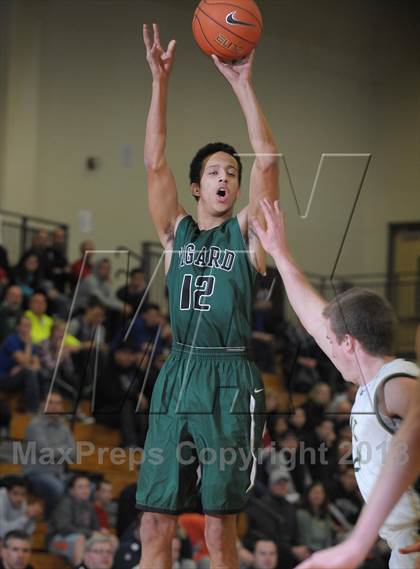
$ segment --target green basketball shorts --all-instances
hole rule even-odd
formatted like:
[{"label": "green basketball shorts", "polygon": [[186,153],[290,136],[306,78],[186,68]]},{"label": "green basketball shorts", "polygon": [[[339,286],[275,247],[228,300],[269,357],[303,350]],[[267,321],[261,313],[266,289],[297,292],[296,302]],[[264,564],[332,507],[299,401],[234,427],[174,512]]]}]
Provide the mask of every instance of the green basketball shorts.
[{"label": "green basketball shorts", "polygon": [[210,514],[228,514],[240,512],[246,505],[249,493],[253,486],[257,464],[257,452],[262,436],[265,419],[265,396],[258,369],[244,349],[224,348],[193,348],[177,344],[162,369],[154,387],[149,416],[149,425],[139,477],[136,496],[137,508],[141,510],[171,514],[200,511]]}]

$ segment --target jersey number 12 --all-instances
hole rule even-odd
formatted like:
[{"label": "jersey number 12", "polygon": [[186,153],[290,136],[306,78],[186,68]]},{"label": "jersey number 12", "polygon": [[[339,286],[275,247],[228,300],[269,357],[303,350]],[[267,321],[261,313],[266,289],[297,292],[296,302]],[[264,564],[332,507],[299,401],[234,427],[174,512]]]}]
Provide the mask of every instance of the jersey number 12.
[{"label": "jersey number 12", "polygon": [[214,292],[215,280],[215,276],[197,276],[193,285],[193,275],[189,274],[185,274],[182,283],[180,299],[180,310],[189,310],[192,308],[195,310],[202,310],[206,311],[210,310],[211,306],[203,301],[206,298],[211,296]]}]

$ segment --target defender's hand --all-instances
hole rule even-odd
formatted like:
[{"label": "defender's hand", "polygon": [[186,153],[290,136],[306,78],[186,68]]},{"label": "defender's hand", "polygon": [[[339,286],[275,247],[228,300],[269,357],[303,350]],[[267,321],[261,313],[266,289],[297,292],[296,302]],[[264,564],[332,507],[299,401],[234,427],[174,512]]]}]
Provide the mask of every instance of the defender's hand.
[{"label": "defender's hand", "polygon": [[315,553],[296,567],[296,569],[355,569],[359,566],[363,559],[361,558],[357,548],[353,544],[347,541],[339,545],[316,553]]},{"label": "defender's hand", "polygon": [[143,37],[146,50],[146,58],[149,64],[152,74],[154,80],[162,79],[167,80],[171,71],[174,58],[175,48],[176,44],[175,40],[171,40],[168,45],[166,51],[161,47],[159,29],[158,24],[153,24],[153,43],[152,41],[150,32],[147,24],[143,24]]},{"label": "defender's hand", "polygon": [[247,57],[237,62],[226,63],[220,60],[217,56],[213,54],[212,58],[215,65],[220,72],[234,88],[242,84],[251,82],[253,62],[255,58],[255,48]]},{"label": "defender's hand", "polygon": [[260,202],[261,209],[266,225],[266,230],[264,230],[257,218],[252,218],[252,227],[260,240],[262,246],[266,252],[273,256],[277,253],[284,254],[287,252],[287,248],[285,228],[284,214],[282,210],[281,211],[277,199],[274,203],[274,207],[266,198]]},{"label": "defender's hand", "polygon": [[[420,552],[420,541],[408,547],[407,547],[399,549],[400,553],[406,554],[410,554]],[[414,569],[420,569],[420,555],[416,560],[415,564]]]}]

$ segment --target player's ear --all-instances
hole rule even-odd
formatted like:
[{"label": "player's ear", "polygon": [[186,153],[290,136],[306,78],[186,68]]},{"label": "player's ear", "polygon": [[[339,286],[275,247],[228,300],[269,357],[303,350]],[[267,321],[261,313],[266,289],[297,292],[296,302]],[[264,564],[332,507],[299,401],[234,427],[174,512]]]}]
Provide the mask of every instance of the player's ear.
[{"label": "player's ear", "polygon": [[354,352],[356,347],[355,342],[356,344],[356,342],[355,338],[348,334],[346,334],[343,340],[343,343],[345,347],[347,352]]},{"label": "player's ear", "polygon": [[192,183],[191,186],[191,192],[193,196],[197,199],[200,197],[200,188],[199,184],[195,183]]}]

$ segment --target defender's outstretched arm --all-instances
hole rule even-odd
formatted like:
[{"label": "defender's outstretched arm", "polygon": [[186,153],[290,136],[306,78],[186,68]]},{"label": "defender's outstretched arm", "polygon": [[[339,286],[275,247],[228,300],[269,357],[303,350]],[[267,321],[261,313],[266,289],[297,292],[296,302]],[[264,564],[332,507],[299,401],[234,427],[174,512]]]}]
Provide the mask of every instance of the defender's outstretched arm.
[{"label": "defender's outstretched arm", "polygon": [[331,358],[331,347],[328,339],[323,312],[327,303],[312,286],[297,265],[290,252],[287,245],[284,217],[284,213],[280,209],[278,201],[274,201],[274,206],[265,198],[261,203],[262,211],[265,219],[266,229],[263,228],[258,219],[253,219],[253,225],[263,247],[273,258],[282,278],[289,301],[302,324],[324,352]]}]

